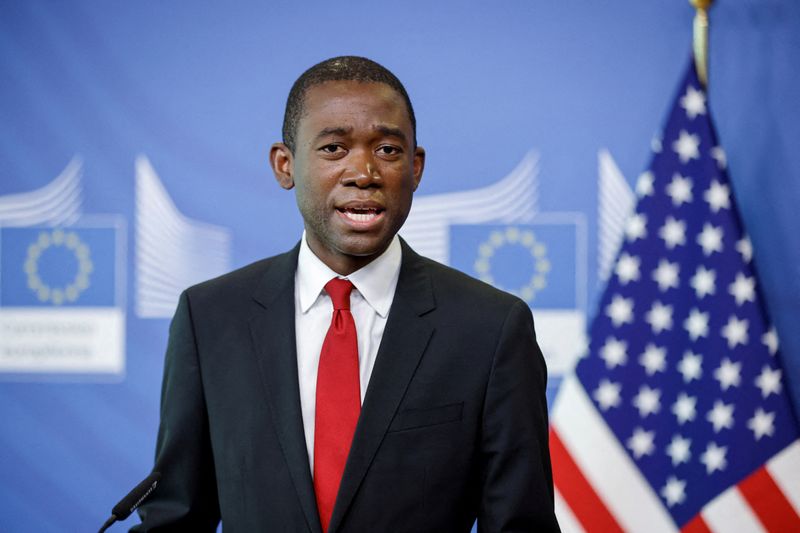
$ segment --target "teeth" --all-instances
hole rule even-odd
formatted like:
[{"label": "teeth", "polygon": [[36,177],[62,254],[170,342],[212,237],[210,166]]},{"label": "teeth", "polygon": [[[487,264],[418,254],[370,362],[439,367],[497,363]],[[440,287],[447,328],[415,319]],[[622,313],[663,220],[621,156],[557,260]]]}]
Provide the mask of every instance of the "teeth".
[{"label": "teeth", "polygon": [[377,212],[373,211],[361,212],[357,212],[346,210],[344,213],[346,217],[354,221],[359,222],[367,222],[372,220],[377,217]]}]

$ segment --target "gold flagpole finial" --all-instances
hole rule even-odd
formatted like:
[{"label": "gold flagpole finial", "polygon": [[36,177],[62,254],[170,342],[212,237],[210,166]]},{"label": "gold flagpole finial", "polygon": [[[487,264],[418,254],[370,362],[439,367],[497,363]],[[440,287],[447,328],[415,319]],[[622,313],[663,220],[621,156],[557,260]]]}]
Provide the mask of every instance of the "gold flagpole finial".
[{"label": "gold flagpole finial", "polygon": [[693,47],[695,64],[699,79],[703,86],[707,88],[708,80],[708,10],[714,0],[689,0],[690,4],[697,10],[694,19]]}]

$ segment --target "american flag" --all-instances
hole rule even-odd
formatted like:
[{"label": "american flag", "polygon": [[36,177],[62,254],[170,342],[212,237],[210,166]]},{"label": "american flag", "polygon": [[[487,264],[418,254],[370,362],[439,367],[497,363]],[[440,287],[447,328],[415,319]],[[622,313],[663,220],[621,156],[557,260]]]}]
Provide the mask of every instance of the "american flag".
[{"label": "american flag", "polygon": [[751,243],[743,230],[726,171],[726,162],[709,115],[706,96],[692,62],[677,95],[660,141],[654,142],[652,164],[636,183],[637,204],[625,227],[625,237],[591,328],[588,355],[580,360],[573,375],[565,379],[552,412],[551,443],[559,518],[564,530],[653,532],[662,531],[800,531],[800,446],[797,420],[787,394],[776,333],[769,322],[756,280]]}]

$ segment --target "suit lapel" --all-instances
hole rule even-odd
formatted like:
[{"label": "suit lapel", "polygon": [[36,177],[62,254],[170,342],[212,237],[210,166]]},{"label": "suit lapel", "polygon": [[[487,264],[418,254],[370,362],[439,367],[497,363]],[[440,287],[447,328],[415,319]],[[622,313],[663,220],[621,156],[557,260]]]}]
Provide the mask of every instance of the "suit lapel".
[{"label": "suit lapel", "polygon": [[299,394],[296,349],[294,303],[294,276],[299,246],[288,253],[277,257],[265,275],[254,297],[259,306],[251,318],[250,328],[263,384],[266,389],[273,420],[283,453],[309,529],[316,533],[321,532],[306,448]]},{"label": "suit lapel", "polygon": [[360,485],[395,414],[431,336],[434,328],[421,316],[436,307],[430,279],[418,255],[403,242],[403,256],[400,275],[391,309],[370,380],[330,523],[329,531],[334,532],[340,525]]}]

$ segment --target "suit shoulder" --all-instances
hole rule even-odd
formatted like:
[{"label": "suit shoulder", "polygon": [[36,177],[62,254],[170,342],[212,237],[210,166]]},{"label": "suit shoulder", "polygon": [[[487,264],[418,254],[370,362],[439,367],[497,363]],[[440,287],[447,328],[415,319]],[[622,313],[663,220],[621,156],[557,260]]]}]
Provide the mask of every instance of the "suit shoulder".
[{"label": "suit shoulder", "polygon": [[249,297],[263,281],[268,272],[276,270],[283,270],[294,273],[294,267],[293,260],[296,264],[296,255],[292,251],[257,261],[212,279],[200,283],[187,288],[185,292],[190,299],[208,301],[206,300],[222,301],[243,296]]}]

